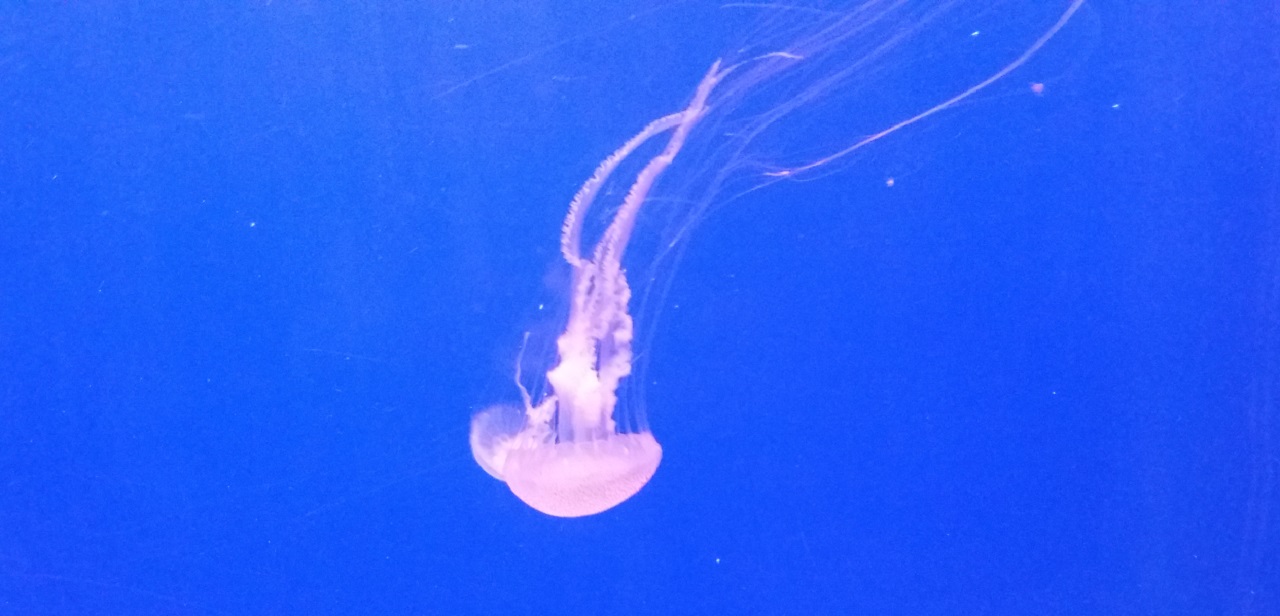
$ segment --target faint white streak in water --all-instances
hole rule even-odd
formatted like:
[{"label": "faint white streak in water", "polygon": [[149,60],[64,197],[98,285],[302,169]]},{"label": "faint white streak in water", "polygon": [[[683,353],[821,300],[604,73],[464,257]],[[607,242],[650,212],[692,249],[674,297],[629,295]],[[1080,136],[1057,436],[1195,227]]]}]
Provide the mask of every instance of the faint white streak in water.
[{"label": "faint white streak in water", "polygon": [[[433,96],[431,100],[438,100],[448,96],[477,82],[526,63],[562,47],[575,42],[597,38],[614,30],[621,26],[632,23],[640,19],[678,4],[682,4],[688,0],[675,0],[644,11],[631,14],[624,18],[615,21],[599,29],[563,39],[520,56],[491,68],[451,86]],[[466,44],[454,44],[453,49],[469,49],[472,45]]]}]

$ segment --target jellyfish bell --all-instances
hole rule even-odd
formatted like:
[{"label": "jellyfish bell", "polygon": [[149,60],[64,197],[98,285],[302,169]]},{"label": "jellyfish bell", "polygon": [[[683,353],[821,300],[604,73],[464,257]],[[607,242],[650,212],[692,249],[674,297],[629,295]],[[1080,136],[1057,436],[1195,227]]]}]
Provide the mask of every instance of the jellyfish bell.
[{"label": "jellyfish bell", "polygon": [[629,499],[643,488],[654,475],[662,457],[662,449],[650,432],[628,434],[622,433],[609,434],[597,440],[543,443],[538,446],[512,450],[507,458],[505,480],[511,491],[524,502],[536,510],[557,517],[581,517],[606,511]]},{"label": "jellyfish bell", "polygon": [[604,427],[582,434],[575,440],[557,440],[553,431],[534,426],[527,429],[525,410],[509,405],[495,405],[480,411],[471,419],[470,444],[474,459],[485,472],[505,483],[516,496],[536,510],[556,517],[580,517],[608,510],[636,494],[654,475],[662,457],[662,449],[650,432],[621,433]]}]

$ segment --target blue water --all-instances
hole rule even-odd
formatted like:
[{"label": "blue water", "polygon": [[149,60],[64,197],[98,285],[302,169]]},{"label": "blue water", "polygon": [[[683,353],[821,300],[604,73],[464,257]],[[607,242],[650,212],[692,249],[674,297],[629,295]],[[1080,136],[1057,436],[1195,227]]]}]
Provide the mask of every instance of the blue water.
[{"label": "blue water", "polygon": [[[810,176],[727,199],[699,218],[681,261],[655,270],[671,289],[641,321],[644,411],[666,454],[654,481],[629,502],[592,518],[558,520],[530,510],[472,462],[466,441],[469,415],[490,403],[518,401],[510,373],[523,333],[553,337],[563,277],[555,242],[568,201],[600,160],[652,118],[680,109],[711,61],[761,37],[797,35],[824,15],[780,6],[566,2],[335,3],[262,1],[11,3],[0,9],[0,614],[1280,614],[1280,360],[1280,15],[1249,3],[1091,1],[1031,63],[988,91]],[[1059,11],[1013,1],[940,25],[814,102],[811,114],[759,141],[750,156],[803,162],[918,112],[1013,58]],[[679,228],[685,195],[673,180],[638,233],[651,239]],[[693,182],[722,159],[693,157],[672,177]],[[789,99],[769,90],[736,111],[746,118]],[[798,71],[791,85],[823,75]]]}]

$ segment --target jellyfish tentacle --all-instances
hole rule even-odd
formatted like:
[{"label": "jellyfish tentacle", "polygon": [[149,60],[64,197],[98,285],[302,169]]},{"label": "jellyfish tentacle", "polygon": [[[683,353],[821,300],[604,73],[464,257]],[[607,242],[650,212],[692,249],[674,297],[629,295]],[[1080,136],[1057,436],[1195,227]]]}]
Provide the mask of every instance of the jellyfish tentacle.
[{"label": "jellyfish tentacle", "polygon": [[1003,78],[1026,63],[1069,22],[1072,17],[1083,5],[1085,0],[1073,0],[1056,22],[1016,59],[991,75],[949,99],[931,107],[913,116],[894,124],[879,132],[864,138],[836,152],[814,161],[796,167],[781,169],[764,173],[767,177],[787,178],[831,163],[889,135],[938,113],[951,108]]},{"label": "jellyfish tentacle", "polygon": [[529,336],[529,332],[525,331],[515,362],[513,379],[521,395],[521,399],[526,410],[531,409],[532,405],[531,396],[529,392],[522,382],[522,365],[523,355],[526,348]]}]

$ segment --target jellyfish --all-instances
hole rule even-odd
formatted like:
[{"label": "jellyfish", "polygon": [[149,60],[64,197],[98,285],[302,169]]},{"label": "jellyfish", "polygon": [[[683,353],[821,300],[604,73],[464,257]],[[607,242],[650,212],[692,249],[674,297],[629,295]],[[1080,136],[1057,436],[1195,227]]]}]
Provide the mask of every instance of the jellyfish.
[{"label": "jellyfish", "polygon": [[[772,51],[725,67],[718,59],[701,79],[685,109],[656,119],[605,159],[574,196],[562,227],[559,252],[572,272],[567,323],[556,341],[557,363],[545,374],[549,393],[536,402],[523,383],[517,358],[515,380],[523,406],[498,405],[485,408],[472,418],[469,441],[474,459],[485,472],[505,483],[518,498],[536,510],[555,517],[582,517],[609,510],[637,494],[653,478],[664,452],[643,420],[627,426],[617,420],[618,387],[632,373],[634,324],[630,309],[632,294],[623,260],[639,215],[656,182],[678,157],[694,129],[710,110],[712,94],[730,74],[752,63],[761,68],[743,77],[733,88],[736,94],[779,73],[786,65],[804,61],[812,50],[798,43],[794,50]],[[802,165],[773,168],[758,174],[766,185],[826,165],[892,133],[954,105],[1007,75],[1026,61],[1063,26],[1084,0],[1072,0],[1065,14],[1020,57],[959,94],[824,157]],[[644,145],[665,135],[664,148],[640,168],[618,209],[593,247],[586,251],[582,245],[584,221],[604,186],[623,163]],[[762,117],[752,136],[822,90],[814,87]],[[815,41],[842,26],[820,32]],[[838,80],[832,79],[819,84],[823,89]],[[866,18],[855,12],[848,19]]]},{"label": "jellyfish", "polygon": [[[524,410],[503,406],[491,407],[473,417],[471,433],[472,454],[483,469],[506,484],[516,496],[538,511],[560,517],[578,517],[606,511],[636,494],[654,474],[662,458],[662,448],[645,425],[633,432],[621,431],[614,417],[619,383],[631,373],[634,332],[629,307],[631,292],[622,262],[638,214],[653,185],[679,154],[689,133],[706,112],[709,93],[727,73],[717,61],[700,83],[694,97],[685,110],[657,119],[602,162],[572,201],[561,233],[560,252],[572,271],[568,322],[557,340],[558,363],[545,375],[552,393],[535,405],[516,373]],[[615,216],[588,254],[581,247],[584,219],[603,186],[626,158],[648,141],[669,133],[664,149],[640,170]]]}]

